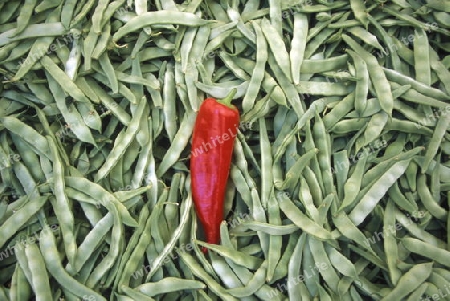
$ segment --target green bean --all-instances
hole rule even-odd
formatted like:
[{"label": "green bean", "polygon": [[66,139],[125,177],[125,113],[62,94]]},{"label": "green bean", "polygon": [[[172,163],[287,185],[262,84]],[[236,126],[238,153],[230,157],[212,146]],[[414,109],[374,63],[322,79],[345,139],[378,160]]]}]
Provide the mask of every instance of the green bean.
[{"label": "green bean", "polygon": [[[129,259],[133,251],[136,247],[141,236],[144,230],[150,213],[148,206],[144,206],[141,211],[139,218],[139,225],[138,227],[131,237],[129,241],[124,254],[123,254],[118,268],[117,275],[122,275],[124,271],[125,266]],[[114,288],[116,288],[121,277],[116,276],[114,280]],[[111,222],[110,225],[111,227]]]},{"label": "green bean", "polygon": [[282,36],[282,7],[281,3],[282,2],[270,0],[269,2],[270,18],[271,24],[279,35]]},{"label": "green bean", "polygon": [[292,76],[291,67],[289,61],[289,54],[288,54],[284,43],[280,35],[273,26],[267,19],[262,19],[261,23],[262,31],[274,56],[276,62],[277,62],[280,69],[284,74],[291,83],[292,81]]},{"label": "green bean", "polygon": [[387,130],[391,130],[395,129],[402,132],[414,134],[428,135],[430,136],[432,135],[432,131],[430,129],[418,126],[417,124],[409,121],[397,119],[398,118],[391,118],[386,125],[385,129]]},{"label": "green bean", "polygon": [[336,31],[328,28],[324,28],[328,25],[327,24],[331,23],[331,20],[329,20],[325,22],[318,28],[312,28],[307,38],[307,44],[305,50],[305,58],[310,59],[312,60],[313,56],[313,55],[317,50],[326,40],[328,37]]},{"label": "green bean", "polygon": [[386,77],[384,74],[383,70],[379,65],[375,57],[369,53],[365,50],[352,39],[348,35],[343,35],[344,41],[356,52],[361,56],[366,63],[368,68],[369,74],[373,82],[378,99],[379,99],[381,108],[390,116],[392,115],[393,103],[393,99],[391,90]]},{"label": "green bean", "polygon": [[58,0],[45,0],[41,2],[40,2],[38,6],[35,9],[36,12],[39,13],[51,8],[56,7],[60,4],[60,1]]},{"label": "green bean", "polygon": [[350,87],[340,83],[321,82],[307,81],[300,81],[298,85],[296,85],[296,89],[299,93],[309,95],[314,95],[335,96],[339,96],[348,95],[352,90]]},{"label": "green bean", "polygon": [[336,180],[336,188],[339,198],[343,200],[344,198],[344,190],[345,182],[347,181],[348,175],[350,168],[350,162],[347,150],[344,149],[338,152],[334,153],[333,158],[334,165],[330,171],[335,174]]},{"label": "green bean", "polygon": [[24,77],[36,63],[41,62],[41,58],[45,58],[47,56],[44,56],[52,43],[55,37],[42,37],[37,39],[31,48],[25,61],[21,64],[15,75],[12,79],[13,81],[17,81]]},{"label": "green bean", "polygon": [[116,140],[113,148],[107,158],[105,162],[102,166],[98,171],[96,179],[97,182],[104,178],[111,170],[115,166],[119,160],[121,158],[139,130],[139,125],[141,118],[142,114],[147,103],[146,99],[147,98],[143,97],[140,102],[135,115],[131,121],[127,129],[121,132],[121,133]]},{"label": "green bean", "polygon": [[395,156],[388,159],[368,170],[364,175],[362,182],[362,187],[367,187],[371,183],[382,176],[394,163],[399,161],[411,159],[418,154],[425,148],[421,147],[416,147],[416,148],[409,150],[405,152],[402,152]]},{"label": "green bean", "polygon": [[99,60],[98,60],[105,76],[107,77],[110,84],[111,89],[113,93],[118,93],[119,91],[119,85],[117,77],[115,73],[113,65],[112,65],[108,55],[104,52],[103,54],[99,56]]},{"label": "green bean", "polygon": [[89,100],[84,94],[61,69],[47,56],[44,56],[40,61],[46,70],[59,85],[70,95],[76,100],[82,102],[89,102]]},{"label": "green bean", "polygon": [[440,276],[448,281],[449,281],[450,278],[449,271],[445,269],[441,268],[433,268],[433,273],[440,275]]},{"label": "green bean", "polygon": [[35,292],[36,296],[36,300],[48,300],[52,299],[50,291],[50,287],[48,275],[45,266],[44,260],[40,252],[38,247],[34,244],[30,244],[25,247],[25,251],[31,273],[32,279],[32,286]]},{"label": "green bean", "polygon": [[246,254],[238,251],[232,250],[226,247],[220,245],[216,245],[205,243],[201,241],[194,242],[202,246],[206,247],[211,250],[212,250],[225,257],[240,265],[250,269],[256,269],[256,267],[261,265],[262,263],[261,259]]},{"label": "green bean", "polygon": [[194,125],[196,114],[192,113],[188,113],[184,118],[180,124],[180,129],[175,136],[173,141],[167,152],[165,154],[160,165],[155,173],[159,176],[163,175],[175,162],[179,157],[182,151],[187,144],[189,139],[192,132],[192,129]]},{"label": "green bean", "polygon": [[165,117],[164,120],[164,124],[170,140],[172,142],[176,133],[177,124],[176,120],[175,103],[175,93],[174,68],[173,64],[168,64],[167,69],[164,80],[163,93],[163,100],[164,98],[163,107],[163,112]]},{"label": "green bean", "polygon": [[411,85],[412,88],[418,92],[426,96],[434,98],[437,100],[448,100],[449,96],[440,90],[430,87],[422,83],[417,81],[410,77],[404,75],[397,71],[387,68],[383,68],[384,72],[389,80],[394,82],[400,85]]},{"label": "green bean", "polygon": [[197,263],[193,257],[185,252],[178,252],[179,255],[183,261],[192,271],[195,275],[204,281],[209,288],[223,300],[238,300],[232,296],[221,287],[211,276],[207,274],[201,266]]},{"label": "green bean", "polygon": [[261,288],[264,283],[266,271],[266,262],[263,262],[263,263],[254,274],[253,278],[243,287],[228,289],[228,292],[235,297],[242,298],[251,296],[257,291]]},{"label": "green bean", "polygon": [[[242,286],[241,282],[228,264],[225,260],[225,259],[221,257],[213,252],[210,252],[209,255],[211,260],[211,264],[216,273],[220,278],[224,284],[225,287],[230,288],[237,288]],[[224,245],[226,244],[222,242]]]},{"label": "green bean", "polygon": [[152,297],[157,295],[176,291],[180,290],[203,289],[206,287],[203,283],[196,280],[188,280],[171,277],[167,277],[162,280],[154,283],[146,283],[139,286],[136,289],[145,294]]},{"label": "green bean", "polygon": [[[4,55],[6,57],[7,55],[7,57],[4,61],[4,62],[13,61],[20,58],[29,52],[34,42],[33,40],[26,40],[21,43],[10,43],[13,44],[19,44],[14,46],[16,47],[12,49],[7,50],[9,49],[5,45],[4,48],[8,51],[9,55],[8,57],[6,52]],[[0,54],[1,58],[2,54]]]},{"label": "green bean", "polygon": [[[97,248],[91,255],[86,263],[76,276],[73,278],[75,279],[79,282],[83,284],[85,284],[89,276],[94,268],[94,266],[102,252],[102,248]],[[105,285],[109,285],[106,282]]]},{"label": "green bean", "polygon": [[304,59],[301,66],[300,73],[310,74],[317,73],[321,73],[334,70],[342,69],[346,64],[348,60],[348,54],[336,56],[324,59],[317,60],[319,59]]},{"label": "green bean", "polygon": [[60,285],[69,291],[77,296],[82,297],[86,295],[95,297],[96,300],[107,300],[91,289],[81,284],[67,274],[61,264],[60,259],[56,245],[55,237],[48,226],[44,226],[43,230],[41,231],[40,238],[40,248],[45,261],[46,267],[50,273]]},{"label": "green bean", "polygon": [[180,44],[179,49],[176,50],[176,55],[180,57],[179,59],[181,62],[181,72],[186,73],[189,63],[190,65],[189,58],[189,54],[191,50],[194,39],[197,32],[197,28],[193,27],[194,28],[187,28],[183,31],[185,32],[180,40],[181,40]]},{"label": "green bean", "polygon": [[28,202],[24,205],[3,223],[0,227],[0,234],[1,232],[0,241],[0,247],[2,247],[8,239],[12,237],[24,224],[42,208],[48,199],[48,196],[40,196],[33,200],[33,202]]},{"label": "green bean", "polygon": [[26,258],[25,248],[22,241],[18,240],[17,240],[14,246],[15,258],[16,256],[17,264],[15,265],[20,266],[30,286],[32,286],[32,282],[33,282],[32,278],[32,274],[30,269],[27,257]]},{"label": "green bean", "polygon": [[25,39],[36,37],[52,37],[59,36],[63,35],[66,31],[63,25],[53,18],[54,19],[49,19],[49,23],[39,24],[31,24],[26,27],[23,32],[19,33],[20,34],[15,35],[16,31],[15,27],[0,34],[0,46],[6,45],[11,42],[18,41]]},{"label": "green bean", "polygon": [[305,179],[303,178],[302,177],[301,181],[299,193],[299,198],[301,202],[304,206],[308,214],[312,219],[314,221],[318,223],[319,223],[319,212],[316,207],[315,207],[313,198],[310,192],[310,189]]},{"label": "green bean", "polygon": [[248,112],[253,106],[262,82],[264,77],[264,71],[267,60],[268,59],[267,44],[266,40],[261,30],[261,27],[255,22],[253,22],[253,26],[256,34],[257,49],[258,49],[255,68],[253,70],[252,76],[249,84],[248,89],[242,101],[244,112]]},{"label": "green bean", "polygon": [[86,287],[94,287],[106,274],[114,265],[120,252],[122,252],[123,245],[122,241],[123,231],[121,222],[122,222],[121,216],[119,214],[118,210],[114,206],[110,209],[114,217],[113,227],[111,235],[111,239],[109,251],[99,264],[95,267],[86,280]]},{"label": "green bean", "polygon": [[363,114],[367,107],[367,99],[369,84],[369,75],[367,65],[361,57],[356,53],[350,50],[347,50],[354,62],[356,71],[356,75],[359,79],[356,84],[355,93],[355,109],[358,115],[362,117]]},{"label": "green bean", "polygon": [[422,203],[429,212],[435,217],[439,219],[443,220],[447,217],[448,213],[445,209],[440,206],[434,199],[429,190],[427,186],[426,179],[426,175],[422,174],[421,173],[418,177],[417,188],[418,195],[419,195]]},{"label": "green bean", "polygon": [[308,20],[306,14],[296,13],[294,16],[294,22],[293,37],[291,43],[291,50],[289,54],[290,58],[292,74],[293,84],[298,85],[300,81],[300,73],[302,68],[305,51],[306,46],[306,42],[308,30]]},{"label": "green bean", "polygon": [[416,287],[420,285],[431,275],[433,263],[424,263],[422,264],[417,264],[414,266],[399,279],[398,283],[394,289],[387,295],[381,300],[385,301],[392,300],[398,300],[406,296],[413,291]]},{"label": "green bean", "polygon": [[232,7],[228,7],[227,12],[228,18],[232,21],[237,21],[237,28],[244,37],[246,38],[254,44],[256,44],[256,38],[252,31],[245,25],[239,13],[236,9]]},{"label": "green bean", "polygon": [[[316,239],[312,237],[308,237],[308,243],[313,257],[316,264],[324,265],[328,267],[332,267],[332,265],[325,250],[323,242]],[[322,276],[327,284],[333,291],[337,291],[338,284],[339,282],[339,278],[335,270],[331,268],[327,268],[323,269],[319,269],[319,272]]]},{"label": "green bean", "polygon": [[89,196],[93,199],[98,201],[102,205],[106,207],[110,211],[115,212],[115,208],[117,208],[125,224],[131,227],[137,227],[137,222],[132,218],[125,205],[120,202],[115,196],[107,191],[99,185],[90,181],[85,178],[77,177],[65,177],[66,185],[75,189],[83,192]]},{"label": "green bean", "polygon": [[400,176],[404,173],[406,169],[409,164],[410,160],[405,160],[396,163],[391,167],[389,168],[387,172],[374,182],[374,183],[362,198],[349,215],[350,219],[356,224],[354,225],[359,225],[375,207],[381,198]]},{"label": "green bean", "polygon": [[20,162],[16,162],[13,166],[13,171],[14,169],[15,176],[23,188],[23,189],[28,196],[32,199],[36,198],[40,196],[37,183],[35,181],[27,168]]},{"label": "green bean", "polygon": [[75,274],[79,272],[87,261],[89,257],[104,239],[107,233],[113,225],[113,215],[109,213],[96,223],[94,227],[84,239],[79,248],[73,264],[69,263],[66,269],[70,274]]},{"label": "green bean", "polygon": [[[26,142],[21,138],[15,134],[11,134],[11,138],[17,149],[20,155],[20,159],[24,162],[24,164],[30,172],[35,180],[41,182],[45,182],[45,176],[42,170],[39,165],[40,165],[38,157],[28,146]],[[11,159],[7,159],[5,157],[0,161],[9,163]],[[0,159],[2,156],[2,150],[0,147]]]},{"label": "green bean", "polygon": [[300,279],[300,271],[299,267],[301,266],[302,260],[303,250],[305,246],[307,236],[303,233],[298,240],[296,244],[291,257],[288,264],[288,282],[287,280],[289,299],[297,298],[293,296],[301,295],[301,290],[300,286],[296,285],[294,281],[289,280],[296,279]]},{"label": "green bean", "polygon": [[450,252],[435,246],[429,244],[420,240],[408,237],[401,239],[402,243],[409,251],[431,259],[445,266],[449,267],[449,260]]},{"label": "green bean", "polygon": [[47,142],[45,138],[35,130],[31,127],[14,117],[2,117],[1,119],[3,126],[13,133],[17,135],[27,142],[34,151],[40,155],[44,156],[50,159],[51,157],[49,147]]},{"label": "green bean", "polygon": [[28,0],[30,1],[25,1],[23,5],[20,10],[19,16],[17,18],[17,27],[15,32],[15,36],[16,35],[24,31],[24,30],[28,25],[33,10],[36,5],[36,1],[34,0]]},{"label": "green bean", "polygon": [[[416,203],[415,202],[411,202],[405,198],[405,197],[401,191],[397,183],[393,183],[395,184],[388,190],[388,194],[390,197],[398,207],[409,212],[411,214],[418,211],[418,207]],[[413,162],[411,160],[410,164]]]},{"label": "green bean", "polygon": [[74,13],[76,4],[77,4],[77,1],[71,0],[69,1],[65,1],[62,7],[61,14],[61,22],[66,29],[68,29]]},{"label": "green bean", "polygon": [[[162,208],[162,204],[158,202],[155,206],[156,206],[147,220],[141,235],[140,234],[139,240],[136,246],[133,250],[129,257],[127,262],[124,267],[123,271],[118,282],[119,292],[123,286],[128,286],[129,284],[132,273],[138,269],[139,262],[139,258],[141,258],[149,244],[151,240],[151,230],[153,221],[158,218],[158,214]],[[151,280],[149,276],[147,281]]]},{"label": "green bean", "polygon": [[427,170],[431,161],[436,154],[443,138],[446,132],[450,125],[450,115],[447,111],[447,113],[441,115],[437,123],[436,127],[425,154],[424,161],[421,167],[422,171],[422,175]]},{"label": "green bean", "polygon": [[[439,108],[444,109],[449,105],[444,102],[436,99],[432,97],[427,96],[413,89],[410,89],[399,97],[407,101],[419,104],[426,105],[430,105],[430,106]],[[393,89],[397,89],[401,86],[395,82],[390,82],[391,85]]]},{"label": "green bean", "polygon": [[[265,212],[265,210],[262,205],[258,194],[254,186],[253,182],[252,181],[251,193],[251,197],[252,201],[251,205],[250,210],[255,221],[265,223],[267,220]],[[258,230],[257,234],[261,242],[262,249],[265,255],[267,256],[268,252],[269,244],[270,243],[268,235]]]},{"label": "green bean", "polygon": [[272,235],[286,235],[293,234],[298,228],[299,227],[294,224],[284,225],[275,225],[273,224],[254,221],[246,221],[241,223],[233,229],[234,231],[238,232],[242,230],[242,231],[246,229],[250,229],[254,231],[259,231]]},{"label": "green bean", "polygon": [[74,219],[68,197],[65,192],[64,173],[63,166],[54,141],[49,136],[47,138],[53,158],[53,181],[54,181],[52,189],[55,196],[55,202],[52,202],[53,208],[60,224],[64,242],[65,249],[69,262],[73,264],[76,257],[77,247],[74,235]]},{"label": "green bean", "polygon": [[[267,261],[267,267],[264,268],[264,274],[266,274],[266,279],[269,283],[273,278],[277,263],[279,262],[281,255],[281,250],[279,247],[282,243],[282,236],[269,236],[269,245]],[[271,197],[268,202],[268,218],[270,223],[274,225],[281,225],[280,209],[278,205],[277,201],[275,197]]]},{"label": "green bean", "polygon": [[417,27],[422,28],[420,29],[430,30],[442,33],[448,36],[450,34],[449,31],[443,28],[430,26],[421,22],[409,15],[402,13],[396,11],[386,6],[384,8],[383,6],[383,11],[387,12],[388,14],[392,15],[401,20],[405,21],[414,26]]},{"label": "green bean", "polygon": [[[22,269],[19,264],[16,264],[15,270],[11,281],[10,298],[12,300],[22,301],[23,300],[28,300],[30,299],[32,290],[24,273]],[[45,278],[41,280],[43,283],[46,279]],[[36,261],[36,258],[31,260]],[[36,268],[34,268],[34,271],[36,271]],[[45,266],[44,269],[45,271]]]},{"label": "green bean", "polygon": [[121,123],[127,126],[130,124],[131,118],[129,114],[117,103],[97,84],[98,83],[91,79],[89,79],[85,82],[92,88],[94,94],[95,93],[96,94],[98,98],[106,108],[112,112],[118,119]]},{"label": "green bean", "polygon": [[366,11],[365,2],[361,0],[351,0],[350,2],[351,8],[354,14],[356,19],[366,28],[368,27],[368,20]]},{"label": "green bean", "polygon": [[191,13],[167,11],[157,11],[155,12],[147,12],[142,14],[135,17],[130,20],[114,34],[113,39],[115,41],[117,41],[124,36],[129,33],[150,25],[157,24],[176,24],[190,26],[201,26],[210,23],[209,21],[203,20]]},{"label": "green bean", "polygon": [[407,300],[408,301],[414,301],[422,299],[423,294],[424,294],[428,287],[428,283],[424,282],[415,289],[409,296]]},{"label": "green bean", "polygon": [[380,136],[384,128],[388,122],[389,117],[386,112],[378,112],[372,116],[368,123],[364,133],[363,137],[359,137],[356,141],[355,146],[355,151],[357,152],[363,147],[368,145]]},{"label": "green bean", "polygon": [[[272,161],[271,156],[262,156],[261,161],[261,177],[262,181],[261,186],[261,202],[263,207],[267,208],[273,189]],[[261,146],[261,153],[271,153],[271,148],[267,132],[266,126],[266,122],[264,118],[260,118],[259,121],[261,140],[260,144]]]},{"label": "green bean", "polygon": [[375,48],[379,49],[383,51],[383,48],[378,41],[376,36],[372,34],[365,29],[361,27],[352,27],[347,29],[350,33],[359,38],[367,44],[370,45]]},{"label": "green bean", "polygon": [[338,230],[346,237],[354,241],[359,245],[363,247],[368,250],[371,254],[376,256],[364,234],[353,224],[347,215],[343,212],[339,212],[338,214],[333,216],[333,221]]},{"label": "green bean", "polygon": [[242,122],[247,122],[251,125],[254,123],[257,118],[260,118],[267,114],[271,107],[275,105],[274,101],[271,101],[271,97],[275,88],[273,86],[272,90],[267,93],[264,97],[257,101],[255,105],[248,112],[243,114],[241,118]]},{"label": "green bean", "polygon": [[284,195],[278,195],[279,204],[280,208],[291,221],[304,231],[313,236],[319,238],[317,239],[326,240],[331,239],[331,233],[329,232],[307,217]]},{"label": "green bean", "polygon": [[63,116],[69,127],[73,132],[77,138],[84,142],[87,142],[96,145],[93,137],[89,129],[86,125],[77,109],[72,105],[69,107],[66,106],[65,97],[64,91],[61,86],[48,75],[47,77],[49,80],[49,86],[55,100],[58,108]]},{"label": "green bean", "polygon": [[315,148],[310,150],[302,156],[299,157],[299,158],[286,174],[286,179],[282,182],[284,183],[279,183],[275,182],[275,186],[279,189],[283,190],[289,187],[293,187],[293,184],[297,183],[299,179],[304,168],[309,164],[310,160],[316,156],[319,152],[319,148]]},{"label": "green bean", "polygon": [[[264,78],[262,83],[262,87],[266,93],[270,93],[272,90],[272,99],[277,103],[281,105],[286,105],[286,95],[275,80],[269,73],[265,71],[264,74]],[[235,57],[236,62],[248,73],[250,74],[254,71],[255,64],[253,61],[239,57]]]},{"label": "green bean", "polygon": [[330,112],[323,117],[323,122],[327,130],[331,129],[337,123],[345,116],[349,113],[354,105],[356,105],[355,93],[353,92],[352,92],[342,99]]},{"label": "green bean", "polygon": [[147,276],[147,280],[150,280],[155,271],[160,267],[167,256],[173,249],[176,243],[187,224],[189,220],[189,211],[192,206],[192,196],[188,195],[188,197],[183,204],[183,211],[180,220],[180,224],[174,232],[168,243],[164,246],[164,248],[159,255],[153,262],[150,271]]},{"label": "green bean", "polygon": [[368,158],[367,156],[363,156],[357,163],[353,172],[346,182],[344,186],[344,197],[343,201],[339,210],[341,210],[351,205],[355,200],[361,188],[361,184],[366,165]]},{"label": "green bean", "polygon": [[414,40],[414,55],[416,80],[428,86],[432,85],[431,84],[431,72],[430,63],[429,42],[426,34],[424,30],[420,29]]},{"label": "green bean", "polygon": [[387,265],[389,270],[390,278],[393,284],[396,285],[401,276],[401,272],[397,266],[397,262],[399,261],[397,244],[396,241],[396,225],[395,223],[396,219],[395,212],[396,208],[392,200],[388,200],[384,214],[383,227],[384,248],[386,255],[387,261]]},{"label": "green bean", "polygon": [[[388,48],[390,51],[391,59],[393,68],[399,70],[403,70],[400,60],[399,56],[396,51],[392,49],[394,44],[393,38],[392,38],[391,34],[387,33],[385,29],[381,25],[378,21],[369,14],[368,13],[367,17],[369,20],[374,26],[379,33],[381,37],[384,41],[386,45],[389,45]],[[383,48],[381,51],[384,52]]]},{"label": "green bean", "polygon": [[120,289],[124,292],[134,300],[152,301],[156,300],[134,289],[130,288],[127,286],[123,285]]},{"label": "green bean", "polygon": [[443,62],[440,61],[438,56],[435,50],[433,50],[429,45],[430,57],[430,65],[433,70],[441,81],[447,92],[448,93],[450,93],[450,73],[448,69]]}]

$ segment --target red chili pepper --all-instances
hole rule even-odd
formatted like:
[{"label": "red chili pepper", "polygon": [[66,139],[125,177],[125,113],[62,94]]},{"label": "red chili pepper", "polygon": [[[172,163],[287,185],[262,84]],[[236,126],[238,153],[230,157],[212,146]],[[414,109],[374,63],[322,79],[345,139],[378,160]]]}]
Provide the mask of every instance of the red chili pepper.
[{"label": "red chili pepper", "polygon": [[191,183],[193,199],[197,215],[203,227],[207,242],[213,244],[219,243],[220,237],[220,224],[223,220],[224,202],[225,191],[230,168],[234,142],[237,132],[240,117],[239,112],[235,106],[230,103],[236,92],[234,88],[223,100],[217,100],[213,98],[207,98],[201,105],[197,116],[193,134],[190,164],[191,176]]}]

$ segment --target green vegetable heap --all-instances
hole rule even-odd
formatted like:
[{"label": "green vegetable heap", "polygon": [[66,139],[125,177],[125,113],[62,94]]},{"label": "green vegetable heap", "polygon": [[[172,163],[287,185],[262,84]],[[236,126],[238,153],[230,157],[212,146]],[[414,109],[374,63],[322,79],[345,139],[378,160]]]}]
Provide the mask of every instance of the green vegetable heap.
[{"label": "green vegetable heap", "polygon": [[[450,293],[450,1],[446,0],[134,0],[0,0],[0,301],[101,300],[121,301],[266,300],[382,300],[407,301],[448,300]],[[219,139],[193,147],[192,136],[199,107],[207,97],[222,99],[236,88],[234,103],[240,114],[228,181],[225,187],[224,220],[220,225],[220,244],[207,244],[194,210],[189,166],[192,158],[224,142]],[[200,191],[209,191],[197,177]]]}]

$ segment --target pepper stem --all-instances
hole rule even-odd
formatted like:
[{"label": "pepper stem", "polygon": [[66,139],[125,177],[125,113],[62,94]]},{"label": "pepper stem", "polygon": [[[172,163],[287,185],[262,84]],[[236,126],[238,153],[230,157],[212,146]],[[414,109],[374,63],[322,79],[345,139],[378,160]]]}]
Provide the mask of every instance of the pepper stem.
[{"label": "pepper stem", "polygon": [[233,108],[233,104],[232,106],[231,102],[237,92],[237,89],[235,88],[233,88],[225,98],[216,101],[231,108]]}]

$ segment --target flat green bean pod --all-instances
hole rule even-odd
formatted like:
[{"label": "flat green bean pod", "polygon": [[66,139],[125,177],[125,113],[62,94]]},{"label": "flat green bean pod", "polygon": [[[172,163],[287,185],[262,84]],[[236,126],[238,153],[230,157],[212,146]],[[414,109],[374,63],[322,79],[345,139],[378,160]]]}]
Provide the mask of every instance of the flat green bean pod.
[{"label": "flat green bean pod", "polygon": [[203,20],[191,13],[181,12],[158,11],[156,12],[149,12],[143,13],[135,17],[130,20],[114,34],[113,38],[115,42],[124,36],[129,33],[135,31],[144,27],[149,26],[156,24],[176,24],[188,26],[199,26],[208,24],[211,21]]}]

